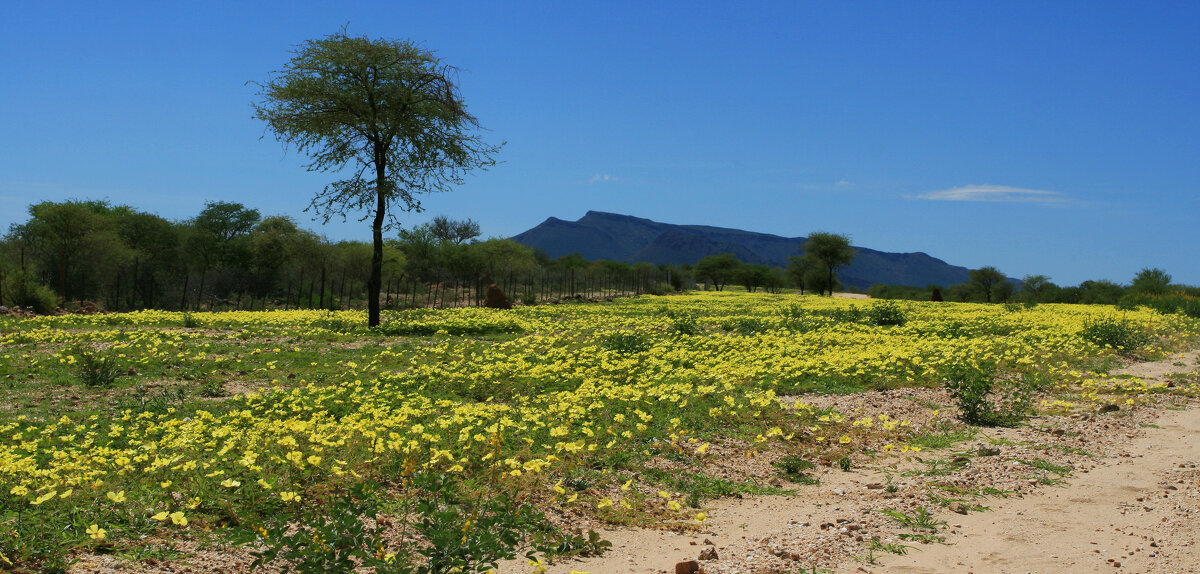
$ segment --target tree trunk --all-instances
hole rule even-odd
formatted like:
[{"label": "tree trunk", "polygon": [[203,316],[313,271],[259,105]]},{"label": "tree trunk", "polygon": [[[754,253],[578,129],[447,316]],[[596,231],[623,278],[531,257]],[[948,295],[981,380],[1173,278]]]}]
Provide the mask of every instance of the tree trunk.
[{"label": "tree trunk", "polygon": [[379,299],[381,288],[381,282],[383,255],[383,239],[382,228],[386,212],[386,188],[388,184],[386,178],[386,151],[381,142],[376,142],[374,152],[374,161],[376,169],[376,204],[374,218],[372,223],[373,248],[370,274],[368,282],[368,327],[374,327],[380,325],[380,310]]}]

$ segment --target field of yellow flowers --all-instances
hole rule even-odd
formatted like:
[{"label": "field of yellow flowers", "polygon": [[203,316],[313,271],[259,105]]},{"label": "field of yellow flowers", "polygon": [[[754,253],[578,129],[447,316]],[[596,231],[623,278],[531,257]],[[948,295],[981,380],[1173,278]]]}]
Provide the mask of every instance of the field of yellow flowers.
[{"label": "field of yellow flowers", "polygon": [[[266,562],[278,556],[320,572],[366,564],[379,572],[472,571],[518,549],[553,555],[599,551],[604,542],[562,530],[548,515],[583,514],[609,523],[682,526],[704,520],[704,500],[735,493],[772,491],[770,486],[711,478],[703,473],[709,452],[790,453],[827,461],[865,452],[906,448],[920,430],[902,420],[809,407],[795,395],[941,385],[955,368],[984,366],[1001,381],[1020,377],[1038,384],[1038,409],[1062,412],[1098,401],[1132,402],[1166,388],[1103,374],[1130,356],[1151,357],[1192,344],[1200,333],[1200,322],[1180,316],[1099,306],[885,303],[791,295],[705,293],[588,304],[524,307],[508,311],[480,309],[418,310],[390,313],[381,329],[367,330],[364,312],[287,311],[207,313],[145,312],[0,320],[0,563],[54,571],[84,552],[111,552],[137,560],[148,539],[236,541],[256,550]],[[689,473],[647,472],[666,458]],[[1132,338],[1105,340],[1106,326]],[[1195,383],[1174,390],[1196,393]]]}]

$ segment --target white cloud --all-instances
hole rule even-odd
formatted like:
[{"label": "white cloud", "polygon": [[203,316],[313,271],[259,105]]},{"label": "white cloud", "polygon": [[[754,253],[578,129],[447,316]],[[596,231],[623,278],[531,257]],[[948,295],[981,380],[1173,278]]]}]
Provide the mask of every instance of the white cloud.
[{"label": "white cloud", "polygon": [[589,182],[590,184],[603,183],[609,183],[618,182],[621,180],[613,175],[607,174],[602,174],[598,173],[593,175]]},{"label": "white cloud", "polygon": [[1035,203],[1053,205],[1060,205],[1072,202],[1071,198],[1059,192],[1018,188],[1006,186],[986,185],[969,185],[943,190],[924,193],[907,197],[915,199],[950,201],[997,202],[1014,202]]}]

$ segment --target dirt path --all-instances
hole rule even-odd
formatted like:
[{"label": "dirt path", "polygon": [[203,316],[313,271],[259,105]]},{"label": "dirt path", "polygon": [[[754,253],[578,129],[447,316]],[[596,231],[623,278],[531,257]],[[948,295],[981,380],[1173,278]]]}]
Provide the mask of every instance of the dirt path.
[{"label": "dirt path", "polygon": [[1168,412],[1157,421],[1158,429],[1152,428],[1131,444],[1132,454],[1109,461],[1103,466],[1071,480],[1068,487],[1047,489],[1031,497],[1009,500],[992,507],[994,511],[963,516],[955,522],[962,535],[947,539],[948,545],[926,545],[907,555],[881,559],[879,567],[865,567],[864,571],[921,573],[982,572],[1196,572],[1200,565],[1200,548],[1197,544],[1200,495],[1197,466],[1200,461],[1200,408]]},{"label": "dirt path", "polygon": [[[550,564],[548,574],[587,572],[591,574],[675,572],[677,563],[696,560],[711,549],[717,558],[697,562],[704,574],[818,572],[1004,573],[1133,572],[1200,572],[1200,409],[1179,403],[1090,416],[1040,418],[1024,428],[989,430],[982,440],[956,445],[956,452],[979,452],[955,474],[933,478],[907,475],[899,471],[912,467],[912,460],[886,459],[872,469],[848,472],[824,470],[819,487],[803,487],[799,495],[718,500],[710,504],[703,532],[682,534],[650,530],[617,530],[600,532],[614,547],[601,556]],[[970,487],[993,486],[1015,495],[977,500],[991,510],[958,514],[930,503],[931,485],[941,483]],[[920,544],[900,537],[907,532],[880,511],[896,509],[911,515],[919,508],[928,508],[946,525],[938,533],[946,543]],[[1194,351],[1158,362],[1135,365],[1129,372],[1150,381],[1174,372],[1193,372],[1200,359],[1200,352]],[[1025,462],[1045,457],[1071,469],[1061,486],[1048,486],[1037,478],[1050,476]],[[905,556],[870,548],[871,540],[908,546]],[[502,566],[501,574],[527,573],[531,569],[521,562]],[[896,479],[898,488],[885,491],[880,484]],[[1002,454],[981,454],[999,443]]]}]

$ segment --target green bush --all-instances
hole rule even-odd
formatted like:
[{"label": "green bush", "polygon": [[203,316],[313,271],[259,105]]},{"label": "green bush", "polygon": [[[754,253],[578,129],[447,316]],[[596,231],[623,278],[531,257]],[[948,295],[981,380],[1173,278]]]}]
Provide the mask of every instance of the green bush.
[{"label": "green bush", "polygon": [[117,378],[121,376],[120,366],[112,354],[94,347],[79,345],[73,353],[76,359],[76,376],[80,383],[89,388],[107,388],[113,386]]},{"label": "green bush", "polygon": [[876,303],[868,310],[867,314],[870,321],[874,324],[880,326],[901,326],[907,324],[907,314],[899,305],[891,301],[881,301]]},{"label": "green bush", "polygon": [[699,334],[703,331],[694,315],[683,313],[679,313],[671,311],[667,314],[670,319],[672,319],[672,323],[669,328],[675,335],[695,335]]},{"label": "green bush", "polygon": [[1033,412],[1032,396],[1036,386],[1034,380],[1027,377],[998,379],[993,365],[959,365],[947,370],[945,385],[960,411],[959,419],[966,423],[981,426],[1016,426],[1022,422]]},{"label": "green bush", "polygon": [[58,298],[54,291],[48,287],[35,282],[19,271],[10,277],[4,290],[8,296],[8,300],[14,305],[31,308],[38,314],[44,315],[52,313],[58,304]]},{"label": "green bush", "polygon": [[603,346],[608,349],[623,354],[634,354],[644,352],[650,349],[653,345],[654,341],[648,334],[637,332],[617,332],[606,336],[603,340]]},{"label": "green bush", "polygon": [[1081,338],[1102,347],[1110,347],[1124,354],[1131,353],[1148,342],[1151,336],[1131,321],[1118,319],[1114,317],[1104,317],[1086,321],[1080,333]]}]

